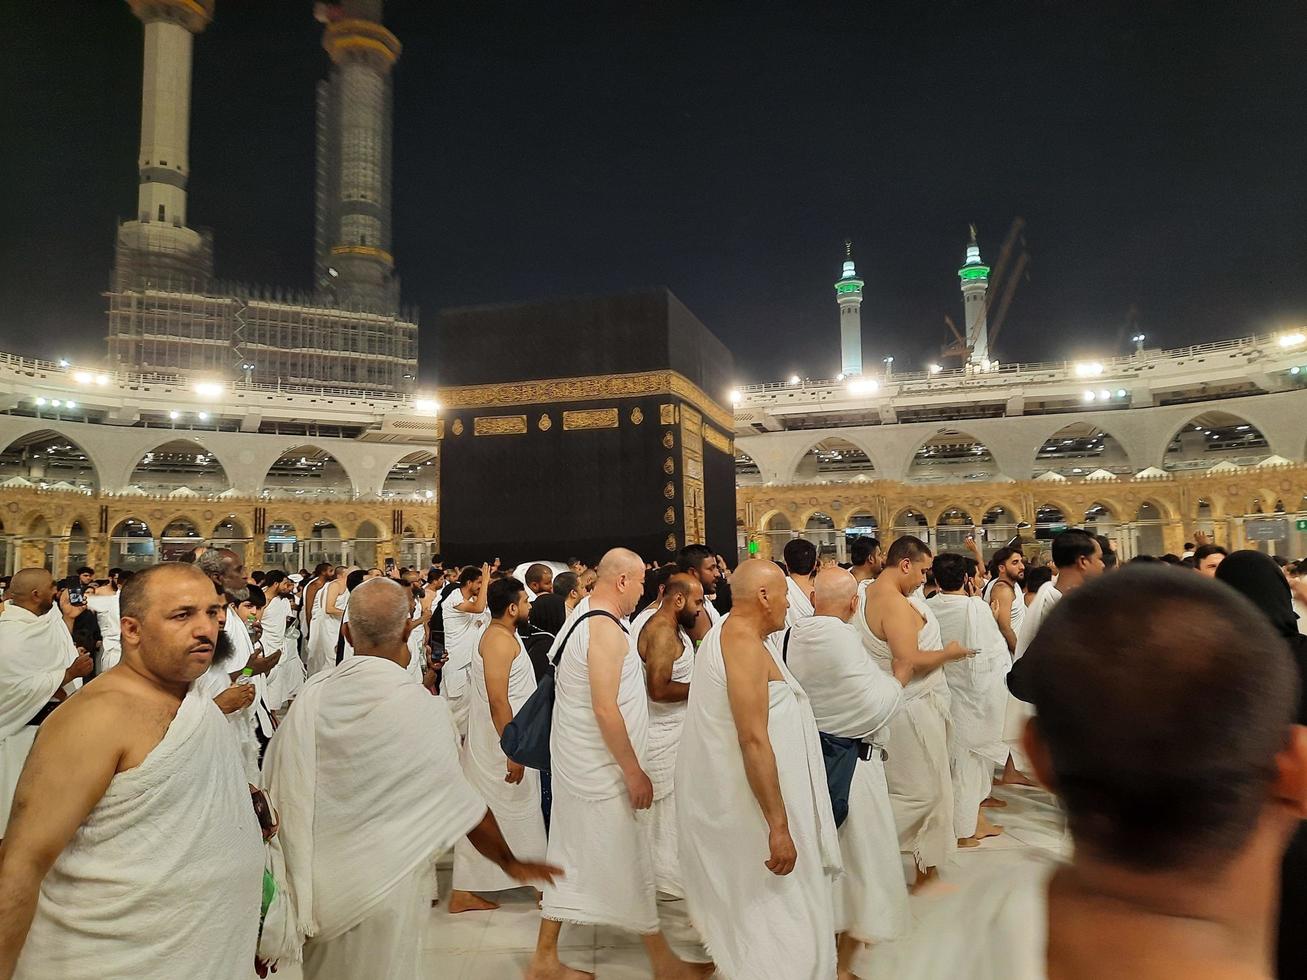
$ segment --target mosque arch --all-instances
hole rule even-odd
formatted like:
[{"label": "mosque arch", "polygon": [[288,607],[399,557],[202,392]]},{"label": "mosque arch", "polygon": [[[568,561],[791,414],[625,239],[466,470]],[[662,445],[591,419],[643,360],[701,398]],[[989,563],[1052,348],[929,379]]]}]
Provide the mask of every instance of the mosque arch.
[{"label": "mosque arch", "polygon": [[428,450],[417,450],[406,455],[392,465],[383,484],[381,492],[382,497],[400,497],[418,500],[422,499],[431,500],[438,495],[438,469],[436,452]]},{"label": "mosque arch", "polygon": [[354,494],[354,485],[349,473],[339,459],[328,450],[311,443],[303,443],[286,448],[270,466],[263,479],[261,492],[264,497],[350,499]]},{"label": "mosque arch", "polygon": [[373,521],[368,518],[359,523],[352,538],[353,562],[366,570],[378,566],[378,545],[384,540],[381,528]]},{"label": "mosque arch", "polygon": [[1167,444],[1161,467],[1168,471],[1203,471],[1223,462],[1241,466],[1255,465],[1273,454],[1266,437],[1258,427],[1242,416],[1221,410],[1210,410],[1193,415],[1176,430]]},{"label": "mosque arch", "polygon": [[229,489],[231,484],[225,467],[215,454],[193,439],[181,438],[163,442],[144,452],[134,465],[127,484],[137,486],[151,495],[164,496],[179,492],[183,494],[190,492],[206,496],[216,495]]},{"label": "mosque arch", "polygon": [[762,483],[761,471],[755,460],[747,453],[737,447],[735,453],[735,472],[737,485],[757,485]]},{"label": "mosque arch", "polygon": [[68,525],[66,537],[67,541],[67,574],[73,575],[77,568],[89,565],[90,535],[88,530],[89,524],[80,519],[75,519]]},{"label": "mosque arch", "polygon": [[1109,532],[1100,528],[1107,527],[1114,528],[1121,522],[1114,507],[1102,502],[1096,501],[1085,510],[1082,520],[1083,526],[1088,530],[1104,534]]},{"label": "mosque arch", "polygon": [[301,534],[295,522],[279,517],[271,517],[265,526],[262,564],[265,569],[280,569],[284,571],[296,571],[304,565],[300,551]]},{"label": "mosque arch", "polygon": [[1125,477],[1137,471],[1123,444],[1114,436],[1091,421],[1085,420],[1071,423],[1060,428],[1046,439],[1037,451],[1031,478],[1050,470],[1068,478],[1082,477],[1100,469]]},{"label": "mosque arch", "polygon": [[821,437],[799,455],[792,466],[793,482],[845,482],[855,479],[870,479],[874,477],[876,466],[867,450],[845,435]]},{"label": "mosque arch", "polygon": [[156,543],[152,530],[145,520],[139,517],[129,516],[119,520],[110,533],[109,563],[111,567],[138,570],[156,563]]},{"label": "mosque arch", "polygon": [[1067,515],[1075,513],[1073,509],[1063,504],[1052,501],[1046,501],[1036,506],[1034,526],[1034,536],[1038,539],[1050,539],[1058,533],[1072,525]]},{"label": "mosque arch", "polygon": [[200,534],[199,525],[191,516],[178,514],[163,524],[159,537],[160,557],[161,561],[177,561],[197,547],[206,543],[206,539]]},{"label": "mosque arch", "polygon": [[345,542],[337,525],[329,520],[316,520],[305,543],[305,567],[311,568],[321,562],[328,562],[334,565],[348,564]]},{"label": "mosque arch", "polygon": [[925,514],[914,508],[908,507],[900,510],[896,515],[893,521],[893,531],[895,537],[910,535],[925,539],[929,533],[929,524]]},{"label": "mosque arch", "polygon": [[1151,499],[1145,499],[1137,507],[1131,527],[1131,534],[1134,545],[1134,554],[1145,554],[1159,556],[1166,552],[1164,527],[1167,522],[1167,517],[1159,505]]},{"label": "mosque arch", "polygon": [[951,428],[941,428],[918,444],[907,467],[906,480],[913,483],[992,481],[1000,476],[994,455],[981,439],[963,430]]},{"label": "mosque arch", "polygon": [[786,514],[778,508],[765,514],[759,521],[759,527],[762,532],[772,532],[783,531],[788,532],[792,530],[791,522]]},{"label": "mosque arch", "polygon": [[19,478],[39,487],[51,487],[57,484],[67,484],[78,490],[94,492],[100,490],[100,476],[98,468],[88,452],[75,440],[56,430],[43,428],[31,431],[12,440],[0,453],[0,484],[9,479]]},{"label": "mosque arch", "polygon": [[934,543],[936,550],[961,552],[966,550],[966,540],[974,535],[974,521],[971,514],[960,506],[952,505],[943,509],[936,518],[934,526]]}]

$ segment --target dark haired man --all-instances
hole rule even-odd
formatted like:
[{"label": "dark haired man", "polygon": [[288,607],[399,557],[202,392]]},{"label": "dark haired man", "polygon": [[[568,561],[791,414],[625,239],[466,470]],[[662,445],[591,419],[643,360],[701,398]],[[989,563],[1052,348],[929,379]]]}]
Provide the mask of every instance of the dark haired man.
[{"label": "dark haired man", "polygon": [[458,577],[458,587],[441,602],[442,620],[447,661],[442,671],[442,693],[448,703],[460,736],[466,736],[469,703],[466,697],[472,658],[487,620],[485,613],[488,587],[491,579],[491,565],[485,563],[479,568],[470,565],[463,568]]},{"label": "dark haired man", "polygon": [[1193,553],[1193,566],[1198,573],[1209,578],[1215,578],[1217,569],[1224,558],[1228,556],[1228,551],[1222,546],[1208,543],[1199,546]]},{"label": "dark haired man", "polygon": [[[540,803],[540,773],[507,759],[499,743],[505,728],[536,688],[536,675],[518,630],[528,622],[531,603],[527,589],[520,580],[510,577],[491,582],[485,594],[489,620],[471,662],[467,742],[462,757],[464,775],[491,811],[509,847],[520,860],[544,861],[547,846],[545,828]],[[508,875],[498,863],[480,853],[470,841],[462,837],[455,843],[452,888],[448,907],[451,913],[498,908],[481,894],[520,887],[521,882]]]},{"label": "dark haired man", "polygon": [[549,566],[542,563],[535,563],[528,567],[524,575],[524,579],[529,598],[533,603],[540,595],[549,594],[552,590],[553,571]]},{"label": "dark haired man", "polygon": [[982,596],[989,604],[999,629],[1004,638],[1010,654],[1015,653],[1019,631],[1025,614],[1025,603],[1022,588],[1025,578],[1025,560],[1020,549],[1005,546],[995,553],[990,563],[994,573]]},{"label": "dark haired man", "polygon": [[1003,828],[989,823],[980,807],[992,788],[994,767],[1005,763],[1009,753],[1002,737],[1008,694],[1004,681],[1012,662],[1003,638],[985,601],[969,592],[967,569],[970,559],[952,553],[935,556],[933,570],[939,591],[928,603],[939,623],[941,638],[961,645],[976,652],[975,656],[943,666],[949,688],[952,726],[950,752],[954,806],[954,831],[959,847],[975,847],[982,839],[999,834]]},{"label": "dark haired man", "polygon": [[25,978],[156,976],[164,962],[170,974],[187,977],[237,977],[252,972],[258,928],[257,916],[264,859],[258,825],[238,750],[220,711],[194,682],[207,670],[214,653],[222,600],[208,578],[191,565],[166,563],[143,570],[126,583],[121,594],[122,662],[49,715],[23,772],[0,858],[0,976]]},{"label": "dark haired man", "polygon": [[694,650],[691,634],[701,616],[705,601],[699,577],[686,573],[675,573],[667,580],[658,604],[638,629],[633,623],[639,655],[644,662],[644,672],[649,701],[649,734],[644,767],[654,787],[650,818],[654,873],[658,892],[678,898],[685,896],[679,870],[673,777],[689,692]]},{"label": "dark haired man", "polygon": [[698,578],[705,597],[704,614],[690,632],[692,640],[699,642],[709,629],[721,621],[723,617],[711,601],[716,595],[722,579],[721,571],[714,554],[710,548],[702,544],[688,544],[677,553],[676,570],[692,574]]},{"label": "dark haired man", "polygon": [[953,801],[949,757],[950,701],[942,665],[966,657],[970,651],[955,641],[944,644],[934,615],[925,601],[914,595],[924,582],[933,557],[930,548],[917,537],[903,535],[890,544],[882,573],[866,591],[862,611],[854,620],[865,648],[885,672],[911,678],[904,684],[904,706],[889,723],[886,737],[892,748],[885,767],[899,838],[900,852],[915,863],[917,886],[933,877],[955,848]]},{"label": "dark haired man", "polygon": [[[1073,844],[1067,863],[1045,855],[986,873],[924,913],[914,935],[874,958],[872,975],[912,977],[1002,977],[1006,980],[1107,975],[1153,980],[1187,977],[1227,980],[1272,976],[1280,862],[1288,841],[1307,813],[1307,730],[1293,724],[1300,685],[1284,642],[1265,615],[1229,588],[1157,567],[1140,564],[1076,589],[1052,611],[1023,658],[1023,692],[1038,711],[1023,738],[1040,780],[1061,798]],[[1105,936],[1110,943],[1110,967],[1103,966]]]},{"label": "dark haired man", "polygon": [[783,550],[783,558],[787,572],[788,607],[785,626],[792,626],[800,618],[813,615],[812,595],[813,591],[813,578],[817,570],[818,558],[817,548],[813,543],[801,538],[796,538],[786,543]]},{"label": "dark haired man", "polygon": [[855,537],[850,547],[851,572],[857,584],[860,595],[879,574],[884,565],[884,557],[880,542],[876,537],[864,536]]}]

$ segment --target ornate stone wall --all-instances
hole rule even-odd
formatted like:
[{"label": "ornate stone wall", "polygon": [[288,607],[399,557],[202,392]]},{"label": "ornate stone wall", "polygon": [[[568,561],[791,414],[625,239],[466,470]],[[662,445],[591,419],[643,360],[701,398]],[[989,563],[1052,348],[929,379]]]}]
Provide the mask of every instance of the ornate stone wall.
[{"label": "ornate stone wall", "polygon": [[[1034,522],[1041,507],[1056,507],[1071,525],[1082,526],[1085,513],[1097,505],[1106,509],[1113,529],[1140,523],[1140,508],[1151,504],[1147,524],[1160,529],[1164,549],[1178,554],[1196,530],[1210,528],[1217,542],[1233,549],[1249,545],[1244,523],[1249,517],[1274,516],[1278,502],[1290,517],[1307,510],[1307,465],[1258,467],[1218,474],[1174,474],[1165,478],[1069,482],[1019,481],[1015,482],[917,485],[885,480],[872,480],[843,483],[746,486],[737,488],[737,525],[743,539],[757,539],[760,555],[769,558],[784,535],[775,526],[785,524],[800,536],[814,514],[829,516],[838,532],[853,525],[853,517],[867,515],[875,519],[879,539],[886,544],[906,528],[896,526],[906,510],[921,513],[931,530],[941,526],[942,515],[954,509],[964,512],[978,525],[992,508],[1003,507],[1015,522]],[[1307,535],[1293,529],[1289,540],[1300,552]]]},{"label": "ornate stone wall", "polygon": [[[410,501],[336,501],[254,498],[165,497],[96,495],[6,487],[0,494],[0,569],[50,565],[59,576],[67,573],[70,562],[87,562],[101,574],[111,565],[112,539],[125,520],[141,521],[148,527],[156,555],[161,554],[162,532],[175,521],[186,521],[198,531],[197,544],[218,539],[242,552],[249,568],[262,568],[269,527],[287,524],[310,555],[314,549],[333,548],[347,557],[380,565],[389,557],[404,565],[405,558],[426,560],[439,549],[440,524],[437,505]],[[326,521],[340,538],[314,538],[314,527]],[[227,522],[234,526],[235,535],[218,534],[219,526]],[[309,557],[293,551],[295,557]]]}]

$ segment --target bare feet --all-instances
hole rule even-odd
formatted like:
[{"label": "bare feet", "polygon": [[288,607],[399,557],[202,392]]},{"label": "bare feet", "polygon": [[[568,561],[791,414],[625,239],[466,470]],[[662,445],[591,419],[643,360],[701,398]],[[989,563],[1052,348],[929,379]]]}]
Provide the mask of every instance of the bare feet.
[{"label": "bare feet", "polygon": [[960,848],[973,848],[979,846],[980,840],[975,837],[957,839],[957,846]]},{"label": "bare feet", "polygon": [[473,893],[465,891],[455,890],[450,893],[449,904],[449,913],[454,914],[470,911],[491,911],[499,908],[498,904]]},{"label": "bare feet", "polygon": [[933,884],[939,881],[939,872],[937,867],[929,867],[924,873],[919,867],[916,872],[916,877],[914,882],[910,889],[910,893],[915,894],[920,890]]},{"label": "bare feet", "polygon": [[983,808],[1005,808],[1009,805],[1006,801],[998,797],[990,796],[981,802],[980,806]]},{"label": "bare feet", "polygon": [[1036,787],[1040,784],[1016,768],[1013,760],[1010,755],[1005,764],[1004,770],[998,782],[1001,785],[1012,785]]},{"label": "bare feet", "polygon": [[711,963],[695,963],[677,959],[674,963],[661,964],[661,969],[656,969],[654,974],[655,980],[697,980],[701,978],[710,977],[715,971],[715,965]]},{"label": "bare feet", "polygon": [[528,967],[523,980],[594,980],[595,974],[574,969],[556,961],[552,964],[542,966],[538,965],[533,961]]},{"label": "bare feet", "polygon": [[977,841],[990,837],[994,837],[1000,835],[1003,831],[1003,827],[990,822],[981,811],[978,815],[977,828],[974,837]]}]

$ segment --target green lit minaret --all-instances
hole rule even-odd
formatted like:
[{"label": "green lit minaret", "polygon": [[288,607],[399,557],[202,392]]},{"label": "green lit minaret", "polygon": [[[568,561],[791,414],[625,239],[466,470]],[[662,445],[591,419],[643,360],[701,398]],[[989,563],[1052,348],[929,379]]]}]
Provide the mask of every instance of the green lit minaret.
[{"label": "green lit minaret", "polygon": [[964,303],[966,330],[965,334],[971,363],[977,365],[989,360],[987,328],[987,306],[986,299],[990,268],[982,263],[976,236],[975,225],[970,225],[971,235],[964,264],[958,271]]},{"label": "green lit minaret", "polygon": [[863,374],[860,308],[863,296],[864,282],[857,277],[851,253],[851,240],[845,240],[846,255],[841,278],[834,286],[840,311],[841,356],[841,372],[845,377]]}]

